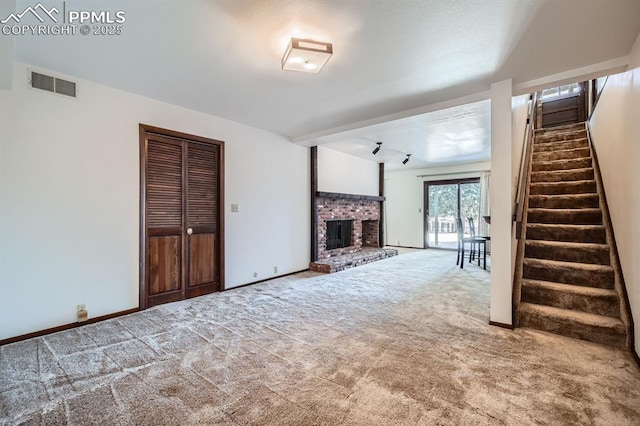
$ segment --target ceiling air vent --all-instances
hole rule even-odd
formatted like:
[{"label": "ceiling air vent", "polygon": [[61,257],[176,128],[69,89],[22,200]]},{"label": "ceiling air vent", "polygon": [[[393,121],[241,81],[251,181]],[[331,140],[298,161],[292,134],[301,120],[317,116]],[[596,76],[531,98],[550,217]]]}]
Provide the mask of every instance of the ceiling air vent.
[{"label": "ceiling air vent", "polygon": [[31,87],[38,89],[71,97],[76,97],[76,83],[35,72],[32,71],[30,81]]}]

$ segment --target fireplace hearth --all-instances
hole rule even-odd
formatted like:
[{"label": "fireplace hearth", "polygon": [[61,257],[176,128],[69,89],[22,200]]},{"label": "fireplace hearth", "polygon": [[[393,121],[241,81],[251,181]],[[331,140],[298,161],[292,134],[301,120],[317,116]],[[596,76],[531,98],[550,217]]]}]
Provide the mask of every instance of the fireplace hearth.
[{"label": "fireplace hearth", "polygon": [[383,259],[397,254],[396,250],[381,248],[380,233],[380,219],[381,205],[385,197],[336,193],[317,192],[315,204],[316,223],[317,259],[310,263],[310,269],[318,272],[329,273],[338,271]]}]

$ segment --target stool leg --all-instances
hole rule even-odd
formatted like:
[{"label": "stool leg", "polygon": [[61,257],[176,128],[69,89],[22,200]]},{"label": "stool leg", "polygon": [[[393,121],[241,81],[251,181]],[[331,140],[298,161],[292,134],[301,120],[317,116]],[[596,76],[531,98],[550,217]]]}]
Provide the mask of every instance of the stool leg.
[{"label": "stool leg", "polygon": [[484,248],[483,263],[484,270],[486,270],[486,241],[484,244]]}]

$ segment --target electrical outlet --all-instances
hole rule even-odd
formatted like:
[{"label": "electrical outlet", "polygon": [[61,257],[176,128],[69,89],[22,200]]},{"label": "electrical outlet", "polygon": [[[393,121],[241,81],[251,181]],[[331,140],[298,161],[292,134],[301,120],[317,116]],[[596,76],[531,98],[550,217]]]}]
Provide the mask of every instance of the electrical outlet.
[{"label": "electrical outlet", "polygon": [[231,212],[237,212],[239,211],[239,207],[238,204],[231,204]]},{"label": "electrical outlet", "polygon": [[278,272],[278,267],[276,266],[274,266],[274,274],[277,274]]},{"label": "electrical outlet", "polygon": [[254,278],[257,278],[258,277],[258,273],[256,272],[254,272],[253,275]]},{"label": "electrical outlet", "polygon": [[77,321],[79,322],[83,322],[87,320],[88,318],[88,312],[85,304],[78,304],[77,307]]}]

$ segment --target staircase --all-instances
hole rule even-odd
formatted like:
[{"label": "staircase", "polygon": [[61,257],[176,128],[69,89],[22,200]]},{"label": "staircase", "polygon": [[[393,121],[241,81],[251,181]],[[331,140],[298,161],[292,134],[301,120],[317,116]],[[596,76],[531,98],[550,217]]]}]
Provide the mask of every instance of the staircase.
[{"label": "staircase", "polygon": [[593,161],[584,123],[535,131],[530,162],[531,166],[525,219],[523,223],[525,233],[519,257],[521,264],[521,279],[516,281],[516,326],[527,327],[627,349],[630,344],[630,329],[626,298],[620,274],[612,265],[611,233],[606,226],[598,184],[594,172]]}]

